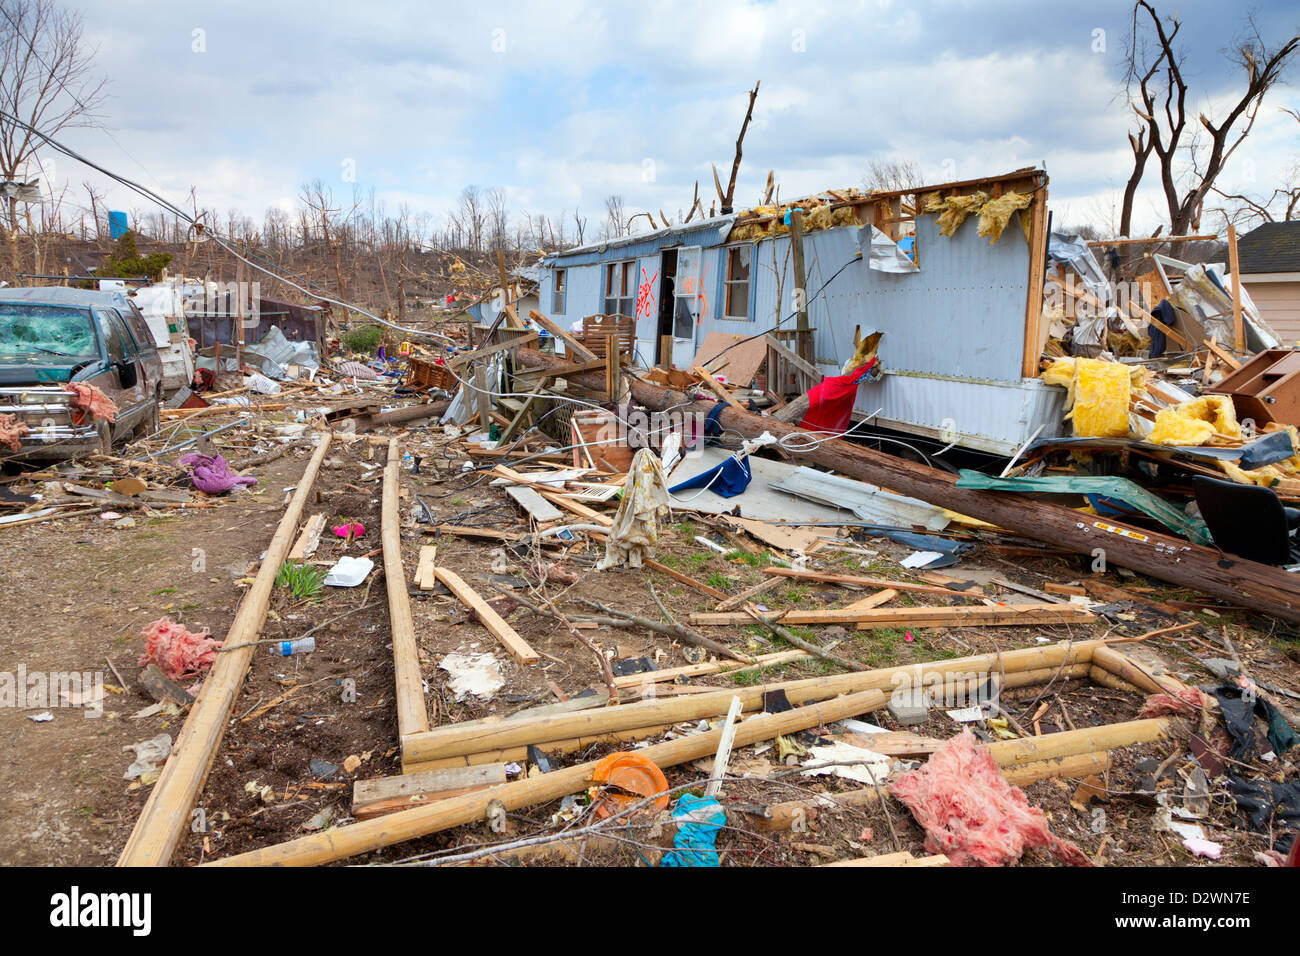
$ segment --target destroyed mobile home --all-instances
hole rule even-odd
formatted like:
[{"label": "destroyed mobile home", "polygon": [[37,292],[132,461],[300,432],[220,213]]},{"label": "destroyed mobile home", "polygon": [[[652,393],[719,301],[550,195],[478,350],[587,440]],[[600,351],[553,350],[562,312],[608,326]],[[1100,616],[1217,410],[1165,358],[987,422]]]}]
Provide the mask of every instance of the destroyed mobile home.
[{"label": "destroyed mobile home", "polygon": [[163,428],[122,450],[17,475],[5,485],[8,533],[31,537],[85,518],[131,533],[136,518],[216,534],[258,519],[275,531],[230,572],[244,595],[219,629],[212,607],[159,615],[110,663],[118,684],[100,703],[129,717],[128,827],[114,853],[120,866],[338,863],[879,866],[1283,864],[1297,855],[1296,691],[1281,652],[1300,617],[1291,535],[1300,464],[1286,385],[1292,359],[1228,271],[1156,254],[1149,288],[1106,277],[1086,242],[1048,231],[1046,173],[1022,169],[1003,176],[881,194],[835,191],[545,257],[535,290],[502,277],[453,345],[395,341],[376,358],[350,354],[325,334],[317,352],[264,332],[267,348],[209,355],[215,387],[162,412]]}]

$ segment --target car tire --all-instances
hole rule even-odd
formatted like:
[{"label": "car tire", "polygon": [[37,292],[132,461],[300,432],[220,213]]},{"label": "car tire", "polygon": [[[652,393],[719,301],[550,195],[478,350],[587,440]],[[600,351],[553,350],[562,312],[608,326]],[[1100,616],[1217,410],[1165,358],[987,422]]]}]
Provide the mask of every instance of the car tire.
[{"label": "car tire", "polygon": [[133,432],[133,439],[138,440],[150,437],[158,432],[161,426],[161,393],[156,393],[152,400],[152,405],[148,416],[136,426]]}]

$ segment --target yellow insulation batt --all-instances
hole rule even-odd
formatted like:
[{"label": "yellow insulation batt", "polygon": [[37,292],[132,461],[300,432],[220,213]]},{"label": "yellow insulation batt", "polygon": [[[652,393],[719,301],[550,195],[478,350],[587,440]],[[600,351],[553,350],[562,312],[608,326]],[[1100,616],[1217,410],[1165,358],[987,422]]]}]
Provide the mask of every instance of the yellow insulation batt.
[{"label": "yellow insulation batt", "polygon": [[1072,419],[1075,437],[1127,437],[1129,433],[1129,403],[1132,390],[1144,388],[1146,370],[1142,367],[1079,357],[1057,358],[1039,377],[1048,384],[1065,386],[1069,391],[1066,405],[1071,409],[1067,416]]},{"label": "yellow insulation batt", "polygon": [[1207,395],[1159,411],[1156,416],[1154,428],[1146,440],[1156,444],[1176,446],[1197,446],[1206,444],[1216,439],[1242,440],[1242,434],[1231,398],[1220,395]]},{"label": "yellow insulation batt", "polygon": [[951,196],[943,199],[933,198],[925,204],[925,211],[929,213],[940,213],[937,220],[940,234],[944,236],[951,236],[966,218],[988,202],[989,198],[987,192],[979,191],[969,195]]},{"label": "yellow insulation batt", "polygon": [[[1032,201],[1032,195],[1008,191],[1001,196],[985,203],[980,211],[978,226],[978,235],[989,238],[991,244],[997,242],[1005,228],[1013,212],[1026,210]],[[1027,225],[1022,216],[1022,226],[1026,227],[1026,237],[1028,236]]]}]

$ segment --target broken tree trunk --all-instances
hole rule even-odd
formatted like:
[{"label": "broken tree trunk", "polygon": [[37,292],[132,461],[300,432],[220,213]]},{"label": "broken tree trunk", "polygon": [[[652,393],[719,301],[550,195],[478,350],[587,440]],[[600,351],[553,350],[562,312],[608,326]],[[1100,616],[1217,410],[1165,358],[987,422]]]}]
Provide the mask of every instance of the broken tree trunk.
[{"label": "broken tree trunk", "polygon": [[[1300,621],[1300,582],[1281,569],[1253,562],[1175,537],[1124,524],[1115,519],[1099,520],[1057,505],[1016,494],[957,488],[955,475],[837,439],[823,442],[810,449],[790,452],[792,456],[959,513],[987,521],[1012,532],[1091,556],[1100,550],[1108,564],[1125,567],[1177,585],[1188,587],[1288,620]],[[705,417],[715,403],[693,400],[681,392],[629,377],[634,398],[649,409]],[[777,438],[808,433],[778,420],[724,407],[718,416],[721,427],[754,439],[767,430]],[[562,361],[532,349],[520,349],[517,358],[524,367],[553,367]],[[599,376],[577,375],[569,378],[570,386],[600,391],[604,385]]]}]

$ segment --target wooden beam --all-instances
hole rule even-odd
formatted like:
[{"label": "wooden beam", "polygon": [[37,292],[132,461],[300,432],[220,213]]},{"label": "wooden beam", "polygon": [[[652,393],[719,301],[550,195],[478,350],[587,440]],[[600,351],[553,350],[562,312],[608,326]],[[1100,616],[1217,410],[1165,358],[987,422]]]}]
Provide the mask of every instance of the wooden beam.
[{"label": "wooden beam", "polygon": [[[208,866],[319,865],[469,823],[482,822],[491,804],[498,802],[509,812],[558,799],[589,787],[597,761],[589,762],[410,809],[265,848],[214,861]],[[741,723],[735,733],[734,746],[741,747],[884,707],[887,695],[875,690],[838,698],[810,707],[797,707],[779,714],[754,717]],[[664,769],[714,754],[722,735],[722,728],[701,734],[695,734],[640,749],[637,754]]]},{"label": "wooden beam", "polygon": [[1029,267],[1027,301],[1025,311],[1022,364],[1021,378],[1036,378],[1038,374],[1038,365],[1045,342],[1045,338],[1042,320],[1043,304],[1043,290],[1047,241],[1046,230],[1046,174],[1042,173],[1042,188],[1036,190],[1027,213],[1029,217],[1028,242],[1029,252]]},{"label": "wooden beam", "polygon": [[776,352],[780,356],[810,377],[814,386],[823,380],[824,374],[819,368],[799,355],[773,335],[768,334],[765,338],[768,348]]},{"label": "wooden beam", "polygon": [[381,524],[384,573],[389,610],[394,665],[397,718],[399,736],[427,731],[430,726],[429,705],[426,701],[421,668],[400,544],[400,520],[399,483],[401,471],[401,455],[398,440],[392,437],[389,442],[383,480]]},{"label": "wooden beam", "polygon": [[791,703],[798,705],[840,694],[873,689],[894,690],[899,679],[932,679],[950,674],[979,680],[1004,673],[1009,676],[1023,670],[1044,670],[1046,680],[1068,661],[1087,667],[1093,650],[1101,641],[1047,645],[1002,653],[979,655],[934,662],[769,683],[765,685],[722,690],[670,700],[652,700],[557,715],[534,720],[510,719],[491,724],[447,725],[403,739],[404,761],[414,764],[440,758],[563,739],[582,737],[716,716],[726,712],[733,694],[739,694],[746,712],[762,708],[764,691],[783,689]]},{"label": "wooden beam", "polygon": [[491,356],[497,353],[524,346],[537,341],[538,333],[534,331],[527,331],[512,338],[483,347],[470,352],[459,353],[451,358],[450,363],[453,367],[461,367],[473,361]]},{"label": "wooden beam", "polygon": [[966,598],[978,598],[983,596],[982,590],[978,593],[955,590],[935,585],[917,584],[867,576],[821,572],[805,569],[777,567],[769,567],[762,570],[764,574],[797,579],[859,586],[870,588],[891,588],[897,590]]},{"label": "wooden beam", "polygon": [[[1020,605],[880,608],[816,610],[790,610],[767,616],[776,623],[805,625],[854,623],[865,624],[868,628],[907,625],[914,627],[1013,626],[1024,624],[1070,623],[1087,623],[1096,619],[1085,607],[1034,604]],[[741,612],[694,612],[689,615],[689,623],[699,626],[728,626],[748,623],[750,616]]]},{"label": "wooden beam", "polygon": [[436,800],[464,794],[506,783],[507,777],[504,762],[459,768],[450,768],[354,781],[352,814],[355,819],[362,820],[406,809]]},{"label": "wooden beam", "polygon": [[[514,630],[477,592],[454,572],[447,568],[439,567],[435,569],[435,576],[463,603],[474,611],[482,625],[492,633],[521,664],[534,665],[540,663],[540,655],[521,637]],[[404,734],[403,761],[407,759]]]},{"label": "wooden beam", "polygon": [[327,519],[326,515],[322,513],[313,515],[308,519],[302,531],[285,559],[296,562],[301,562],[305,560],[316,550]]},{"label": "wooden beam", "polygon": [[329,446],[330,433],[320,434],[319,442],[297,485],[293,496],[264,555],[254,582],[241,602],[225,638],[225,652],[219,654],[179,734],[174,746],[118,860],[118,866],[167,866],[183,833],[189,832],[193,805],[205,782],[228,723],[229,716],[252,661],[276,579]]},{"label": "wooden beam", "polygon": [[1241,287],[1237,239],[1235,225],[1229,223],[1228,228],[1228,240],[1232,286],[1234,342],[1235,351],[1244,352],[1246,348],[1242,307],[1240,291]]},{"label": "wooden beam", "polygon": [[732,407],[742,411],[746,410],[712,374],[700,366],[693,366],[690,370],[691,374],[699,376],[704,384],[720,399]]},{"label": "wooden beam", "polygon": [[433,588],[435,584],[433,573],[436,557],[436,547],[425,545],[420,547],[417,568],[412,582],[422,590],[428,590]]},{"label": "wooden beam", "polygon": [[552,335],[565,343],[567,349],[571,349],[578,357],[587,362],[593,362],[597,360],[597,356],[571,335],[538,310],[530,310],[529,317]]}]

